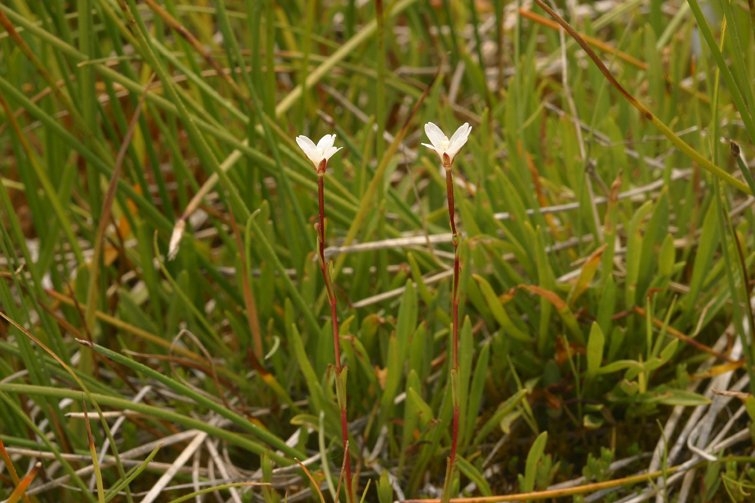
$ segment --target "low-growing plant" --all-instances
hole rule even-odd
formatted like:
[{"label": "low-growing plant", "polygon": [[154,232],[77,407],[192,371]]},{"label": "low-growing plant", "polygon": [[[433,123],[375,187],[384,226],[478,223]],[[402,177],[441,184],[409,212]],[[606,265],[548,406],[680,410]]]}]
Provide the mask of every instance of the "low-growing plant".
[{"label": "low-growing plant", "polygon": [[477,497],[479,501],[561,498],[746,500],[752,483],[753,363],[753,164],[755,137],[752,79],[755,62],[752,7],[744,2],[604,2],[556,10],[550,3],[377,1],[373,2],[229,1],[212,3],[86,0],[73,3],[16,1],[0,4],[0,150],[0,460],[0,498],[10,501],[180,501],[212,497],[227,501],[409,501]]}]

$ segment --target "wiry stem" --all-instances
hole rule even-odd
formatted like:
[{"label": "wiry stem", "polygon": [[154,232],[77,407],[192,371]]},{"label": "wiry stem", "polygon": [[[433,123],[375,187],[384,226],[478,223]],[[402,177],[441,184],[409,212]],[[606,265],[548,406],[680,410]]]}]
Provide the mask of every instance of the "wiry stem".
[{"label": "wiry stem", "polygon": [[449,162],[448,166],[443,165],[446,173],[446,185],[450,225],[452,236],[452,243],[454,250],[453,280],[452,287],[452,342],[451,363],[453,368],[458,370],[459,363],[458,358],[458,317],[459,297],[458,293],[460,270],[460,260],[458,251],[459,243],[459,235],[456,227],[455,218],[455,205],[451,164]]},{"label": "wiry stem", "polygon": [[450,226],[452,234],[452,241],[454,252],[454,257],[452,291],[452,313],[450,371],[450,379],[452,398],[452,414],[451,447],[447,467],[442,498],[444,503],[449,501],[456,459],[459,432],[460,412],[458,385],[459,363],[459,279],[460,275],[459,236],[455,221],[455,205],[452,166],[452,159],[445,153],[442,157],[446,178],[446,187]]},{"label": "wiry stem", "polygon": [[324,177],[328,162],[324,159],[317,168],[318,182],[318,202],[319,210],[318,221],[316,225],[320,268],[323,276],[330,308],[332,330],[334,349],[334,362],[337,399],[340,411],[340,419],[342,442],[344,447],[343,466],[345,474],[347,495],[347,501],[353,502],[354,498],[348,436],[347,404],[345,387],[341,381],[345,369],[341,363],[340,338],[337,310],[337,302],[327,262],[325,256],[325,226]]}]

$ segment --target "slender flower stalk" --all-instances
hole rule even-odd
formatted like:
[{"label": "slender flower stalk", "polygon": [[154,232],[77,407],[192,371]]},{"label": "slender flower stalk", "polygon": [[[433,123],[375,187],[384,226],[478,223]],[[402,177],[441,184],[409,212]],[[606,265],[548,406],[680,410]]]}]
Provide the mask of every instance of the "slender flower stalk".
[{"label": "slender flower stalk", "polygon": [[425,132],[431,144],[422,144],[433,150],[439,155],[446,177],[446,187],[449,217],[454,255],[452,290],[452,317],[450,371],[450,382],[452,397],[452,413],[451,448],[447,464],[442,501],[447,503],[451,496],[451,490],[454,472],[460,426],[459,379],[459,292],[460,262],[459,245],[460,239],[455,220],[455,206],[453,176],[453,162],[460,149],[465,145],[471,132],[471,127],[467,122],[459,127],[449,139],[438,126],[431,122],[425,124]]},{"label": "slender flower stalk", "polygon": [[334,359],[336,394],[340,412],[340,419],[342,442],[344,447],[343,466],[346,481],[347,501],[351,502],[355,501],[352,483],[352,477],[348,435],[347,407],[346,386],[346,369],[341,362],[340,339],[337,309],[337,303],[328,263],[325,256],[325,231],[326,221],[324,191],[324,180],[329,158],[341,149],[334,146],[336,134],[323,136],[316,145],[309,137],[301,135],[296,138],[296,142],[313,164],[318,178],[318,221],[315,225],[317,233],[319,264],[324,281],[330,309],[334,349]]}]

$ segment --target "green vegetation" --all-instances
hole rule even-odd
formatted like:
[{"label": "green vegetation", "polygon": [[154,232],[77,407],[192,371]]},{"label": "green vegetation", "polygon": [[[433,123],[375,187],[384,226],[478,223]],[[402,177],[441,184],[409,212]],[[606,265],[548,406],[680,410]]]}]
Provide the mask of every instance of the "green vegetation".
[{"label": "green vegetation", "polygon": [[[588,3],[563,12],[567,32],[543,4],[526,8],[501,0],[290,1],[80,0],[73,2],[9,0],[0,7],[0,500],[49,502],[166,501],[350,501],[343,469],[350,466],[357,499],[381,501],[459,496],[612,501],[628,496],[685,501],[747,501],[755,486],[751,433],[755,409],[752,279],[755,257],[752,166],[755,158],[755,10],[745,1]],[[458,243],[451,238],[445,174],[423,131],[431,121],[448,134],[467,121],[472,133],[452,163]],[[324,180],[325,249],[318,249],[318,176],[294,138],[338,135]],[[452,325],[457,276],[460,324]],[[342,408],[348,421],[348,457],[344,452]],[[451,479],[445,474],[452,448],[457,450]],[[450,353],[458,336],[458,367]]]}]

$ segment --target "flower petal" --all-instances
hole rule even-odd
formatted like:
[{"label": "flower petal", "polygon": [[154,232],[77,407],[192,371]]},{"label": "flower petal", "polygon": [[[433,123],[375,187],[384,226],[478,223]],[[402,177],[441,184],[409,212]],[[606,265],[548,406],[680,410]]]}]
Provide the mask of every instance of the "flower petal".
[{"label": "flower petal", "polygon": [[438,153],[440,155],[442,154],[442,150],[444,150],[448,144],[448,139],[439,127],[435,124],[431,122],[427,122],[425,125],[425,132],[433,147]]},{"label": "flower petal", "polygon": [[335,141],[336,135],[334,134],[326,134],[318,141],[317,147],[322,153],[328,149],[333,147]]},{"label": "flower petal", "polygon": [[299,146],[308,158],[316,165],[318,164],[320,160],[317,147],[311,139],[303,135],[296,136],[296,141]]},{"label": "flower petal", "polygon": [[318,150],[319,150],[322,157],[327,160],[333,155],[343,147],[334,148],[334,144],[336,137],[335,133],[330,135],[326,135],[321,138],[317,145]]},{"label": "flower petal", "polygon": [[336,153],[340,150],[342,149],[342,147],[338,147],[330,146],[322,152],[322,155],[324,159],[328,160]]},{"label": "flower petal", "polygon": [[467,122],[459,127],[452,136],[449,142],[447,150],[447,154],[453,159],[459,151],[466,143],[470,134],[472,129]]},{"label": "flower petal", "polygon": [[454,133],[449,141],[452,144],[457,141],[458,141],[463,137],[465,142],[468,137],[471,131],[471,127],[467,122],[458,127]]}]

